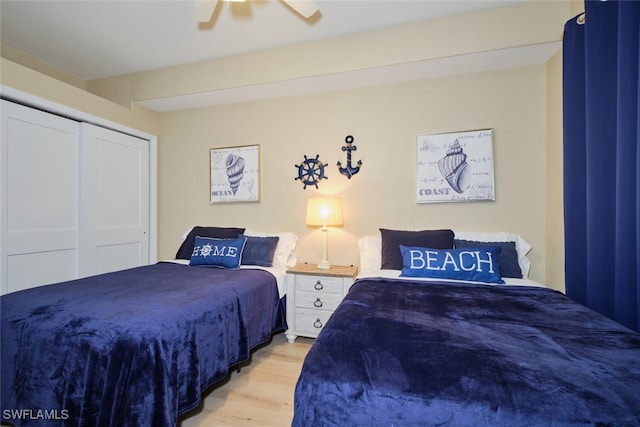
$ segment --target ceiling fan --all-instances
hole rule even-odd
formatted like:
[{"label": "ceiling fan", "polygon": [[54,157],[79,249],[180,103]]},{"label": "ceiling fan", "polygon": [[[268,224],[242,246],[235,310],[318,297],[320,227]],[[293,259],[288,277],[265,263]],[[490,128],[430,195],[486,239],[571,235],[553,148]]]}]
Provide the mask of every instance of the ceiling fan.
[{"label": "ceiling fan", "polygon": [[[218,2],[218,0],[194,0],[194,16],[197,21],[202,23],[210,20],[213,13]],[[305,18],[308,18],[315,14],[318,10],[318,6],[314,0],[281,0],[296,12]],[[238,1],[243,2],[246,0],[224,0],[227,1]]]}]

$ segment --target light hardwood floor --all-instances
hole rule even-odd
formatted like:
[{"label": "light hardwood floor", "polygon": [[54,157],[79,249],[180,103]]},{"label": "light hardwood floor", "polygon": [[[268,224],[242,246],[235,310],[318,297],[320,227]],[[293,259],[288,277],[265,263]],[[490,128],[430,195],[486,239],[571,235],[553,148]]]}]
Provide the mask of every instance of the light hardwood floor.
[{"label": "light hardwood floor", "polygon": [[200,407],[182,416],[177,427],[240,426],[282,427],[291,425],[293,414],[293,398],[295,385],[301,369],[302,363],[313,341],[308,338],[299,338],[292,344],[288,343],[283,332],[274,336],[271,342],[255,351],[248,363],[242,365],[240,372],[232,371],[228,378],[207,393]]}]

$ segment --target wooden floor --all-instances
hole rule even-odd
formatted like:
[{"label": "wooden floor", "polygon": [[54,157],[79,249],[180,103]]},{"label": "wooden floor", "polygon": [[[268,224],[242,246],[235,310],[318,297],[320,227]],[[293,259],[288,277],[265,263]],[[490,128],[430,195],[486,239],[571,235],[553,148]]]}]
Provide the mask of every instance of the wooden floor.
[{"label": "wooden floor", "polygon": [[254,352],[250,361],[242,366],[239,373],[234,370],[225,381],[208,392],[199,408],[184,415],[179,420],[178,427],[239,426],[282,427],[291,425],[293,414],[293,397],[295,385],[301,369],[302,363],[313,341],[307,338],[298,338],[294,344],[288,344],[283,332],[273,337],[272,341]]}]

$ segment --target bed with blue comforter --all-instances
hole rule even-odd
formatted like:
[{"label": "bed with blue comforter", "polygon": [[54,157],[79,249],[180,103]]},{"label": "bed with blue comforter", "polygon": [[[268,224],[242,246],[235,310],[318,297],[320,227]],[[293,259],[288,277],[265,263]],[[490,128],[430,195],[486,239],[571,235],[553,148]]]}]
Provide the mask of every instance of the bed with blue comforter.
[{"label": "bed with blue comforter", "polygon": [[176,426],[179,415],[199,405],[202,391],[226,377],[231,367],[249,359],[251,350],[269,340],[274,332],[284,328],[283,309],[275,276],[268,271],[252,268],[235,270],[192,266],[170,263],[152,265],[11,293],[1,297],[2,323],[1,361],[2,365],[1,392],[2,420],[13,425],[90,426]]},{"label": "bed with blue comforter", "polygon": [[544,287],[478,284],[371,277],[358,279],[318,336],[307,355],[295,391],[295,426],[640,426],[640,335],[574,302],[559,292]]}]

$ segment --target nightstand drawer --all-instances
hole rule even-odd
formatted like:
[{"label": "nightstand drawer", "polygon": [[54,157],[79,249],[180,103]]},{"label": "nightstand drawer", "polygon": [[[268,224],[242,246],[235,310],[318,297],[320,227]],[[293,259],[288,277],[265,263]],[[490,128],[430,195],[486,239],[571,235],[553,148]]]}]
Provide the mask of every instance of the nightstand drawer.
[{"label": "nightstand drawer", "polygon": [[301,333],[313,336],[317,335],[324,326],[332,313],[331,311],[326,311],[303,309],[297,309],[295,315],[295,320],[296,330]]},{"label": "nightstand drawer", "polygon": [[295,295],[295,305],[299,308],[306,308],[314,310],[327,310],[334,311],[342,299],[342,294],[324,294],[320,292],[305,292],[296,290]]},{"label": "nightstand drawer", "polygon": [[296,275],[296,290],[315,292],[342,294],[343,280],[341,277],[330,277],[307,275]]},{"label": "nightstand drawer", "polygon": [[338,307],[357,274],[357,267],[351,266],[333,266],[329,269],[318,269],[316,265],[304,264],[298,264],[287,270],[287,299],[286,310],[288,328],[285,334],[287,339],[292,344],[298,336],[315,338],[336,308]]}]

